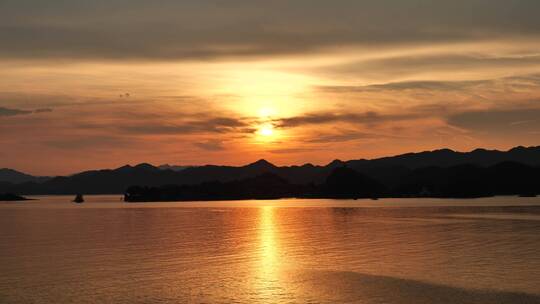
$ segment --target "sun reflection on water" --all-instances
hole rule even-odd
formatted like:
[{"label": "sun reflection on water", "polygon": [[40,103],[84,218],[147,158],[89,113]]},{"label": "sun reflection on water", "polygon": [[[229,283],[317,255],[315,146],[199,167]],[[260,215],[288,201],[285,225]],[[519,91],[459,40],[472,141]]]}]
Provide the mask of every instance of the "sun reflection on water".
[{"label": "sun reflection on water", "polygon": [[276,239],[276,229],[274,219],[274,208],[270,206],[260,207],[259,238],[260,240],[259,247],[260,252],[257,279],[258,277],[256,290],[259,298],[265,302],[274,300],[276,295],[281,289],[278,274],[279,266],[278,243]]},{"label": "sun reflection on water", "polygon": [[273,217],[274,215],[274,208],[269,206],[261,207],[260,237],[261,241],[261,260],[262,272],[265,274],[271,274],[276,270],[277,266],[277,249],[275,237],[275,230]]}]

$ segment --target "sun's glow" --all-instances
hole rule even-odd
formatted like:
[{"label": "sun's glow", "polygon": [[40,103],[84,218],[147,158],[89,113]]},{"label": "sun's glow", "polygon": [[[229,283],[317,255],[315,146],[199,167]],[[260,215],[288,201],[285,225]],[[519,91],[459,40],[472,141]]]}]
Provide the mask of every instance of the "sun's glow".
[{"label": "sun's glow", "polygon": [[273,125],[268,123],[269,124],[264,124],[260,126],[258,133],[258,134],[262,136],[269,137],[273,135],[274,135],[274,129]]},{"label": "sun's glow", "polygon": [[271,107],[267,106],[269,107],[263,107],[259,109],[259,113],[258,113],[260,118],[267,119],[269,118],[277,115],[277,112],[275,108]]},{"label": "sun's glow", "polygon": [[305,108],[309,107],[311,100],[302,95],[311,92],[311,88],[314,83],[318,83],[312,78],[289,71],[285,68],[280,70],[266,67],[253,67],[249,65],[239,63],[233,66],[222,66],[222,70],[219,71],[220,77],[215,83],[213,93],[226,96],[233,96],[233,102],[222,105],[230,110],[248,116],[254,115],[259,118],[263,118],[281,116],[289,117],[303,112]]}]

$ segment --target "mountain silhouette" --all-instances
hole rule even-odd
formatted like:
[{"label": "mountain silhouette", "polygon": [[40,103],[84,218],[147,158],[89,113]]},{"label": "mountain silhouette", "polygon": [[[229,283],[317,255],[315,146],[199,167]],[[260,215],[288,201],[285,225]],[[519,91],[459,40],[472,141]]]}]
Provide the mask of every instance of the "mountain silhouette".
[{"label": "mountain silhouette", "polygon": [[128,202],[206,200],[257,199],[271,199],[295,197],[300,198],[323,198],[346,199],[389,197],[420,197],[459,198],[471,198],[498,195],[511,195],[534,196],[540,193],[540,168],[512,162],[504,162],[488,167],[484,167],[468,164],[463,164],[445,168],[432,166],[413,170],[401,178],[401,182],[392,188],[353,169],[345,166],[332,169],[324,182],[320,184],[294,184],[283,178],[273,173],[265,173],[258,176],[225,182],[215,181],[202,183],[194,185],[175,185],[156,187],[131,186],[127,189],[124,199]]},{"label": "mountain silhouette", "polygon": [[526,148],[519,146],[506,151],[480,149],[476,149],[470,152],[458,152],[448,149],[444,149],[414,153],[409,153],[390,157],[386,157],[370,160],[352,160],[347,162],[347,165],[356,169],[361,168],[378,167],[382,166],[386,167],[391,166],[405,167],[409,169],[432,166],[447,167],[463,164],[472,164],[480,166],[491,166],[504,161],[511,161],[533,166],[540,166],[540,146]]},{"label": "mountain silhouette", "polygon": [[270,171],[276,168],[278,168],[277,167],[266,160],[265,159],[261,159],[253,163],[247,165],[245,168],[249,168],[251,170],[261,170]]},{"label": "mountain silhouette", "polygon": [[11,169],[5,168],[1,168],[0,171],[0,182],[20,183],[29,182],[37,182],[37,183],[46,181],[47,180],[51,178],[49,177],[35,176],[30,175]]},{"label": "mountain silhouette", "polygon": [[[34,194],[123,194],[128,187],[135,185],[142,187],[158,187],[170,185],[181,185],[194,186],[211,182],[225,183],[246,180],[270,173],[296,186],[310,186],[308,193],[301,194],[305,196],[313,195],[313,185],[317,185],[316,195],[339,197],[341,192],[361,197],[378,196],[416,196],[425,195],[443,197],[452,196],[461,197],[482,196],[500,194],[529,194],[536,191],[540,161],[540,147],[517,147],[505,152],[491,150],[479,149],[469,152],[456,152],[448,149],[406,154],[369,160],[364,159],[345,161],[335,160],[324,166],[306,164],[299,166],[276,166],[263,159],[240,167],[209,165],[173,170],[145,163],[134,166],[128,165],[113,169],[87,171],[68,176],[60,176],[46,179],[34,178],[8,178],[0,179],[0,193],[5,192],[29,195]],[[329,183],[328,178],[333,174],[344,174],[349,179],[354,180],[349,187],[346,181],[331,188],[321,189],[321,185]],[[357,192],[362,184],[369,185],[370,192]],[[335,169],[348,168],[340,173]]]},{"label": "mountain silhouette", "polygon": [[158,168],[164,170],[181,171],[187,168],[192,167],[190,166],[182,166],[174,165],[165,164],[158,166]]},{"label": "mountain silhouette", "polygon": [[321,191],[323,196],[331,198],[361,198],[378,197],[386,194],[385,186],[374,180],[361,174],[353,169],[345,167],[338,167],[333,169],[323,185]]}]

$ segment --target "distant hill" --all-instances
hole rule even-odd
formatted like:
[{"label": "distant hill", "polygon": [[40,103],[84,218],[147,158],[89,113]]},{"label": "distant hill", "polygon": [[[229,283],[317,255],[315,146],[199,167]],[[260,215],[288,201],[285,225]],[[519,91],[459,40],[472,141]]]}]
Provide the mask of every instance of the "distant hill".
[{"label": "distant hill", "polygon": [[472,164],[480,166],[489,166],[506,161],[518,162],[527,165],[536,166],[540,166],[540,146],[532,147],[523,147],[519,146],[507,151],[477,149],[470,152],[458,152],[448,149],[444,149],[414,153],[409,153],[390,157],[386,157],[370,160],[351,160],[346,163],[352,167],[359,168],[365,167],[396,166],[406,167],[410,169],[414,169],[422,167],[433,166],[448,167],[463,164]]},{"label": "distant hill", "polygon": [[20,183],[29,182],[36,182],[38,183],[43,182],[51,178],[49,177],[33,176],[11,169],[5,168],[1,168],[0,171],[0,182]]},{"label": "distant hill", "polygon": [[191,166],[182,166],[174,165],[165,164],[158,166],[158,168],[164,170],[181,171],[188,168],[193,167]]},{"label": "distant hill", "polygon": [[[493,170],[508,170],[509,176],[513,176],[522,170],[537,170],[540,164],[540,147],[517,147],[505,152],[479,149],[469,152],[457,152],[446,149],[416,153],[411,153],[390,157],[367,160],[334,161],[324,166],[308,164],[300,166],[276,166],[266,160],[262,160],[240,167],[210,165],[195,167],[189,167],[179,170],[172,166],[166,167],[162,166],[158,167],[145,163],[134,166],[128,165],[113,169],[87,171],[72,175],[49,178],[34,177],[20,173],[0,180],[0,191],[21,194],[121,194],[129,187],[135,185],[145,187],[159,187],[169,185],[197,185],[207,182],[218,182],[223,183],[247,179],[270,173],[294,185],[325,184],[329,175],[337,168],[346,167],[352,169],[359,174],[384,186],[387,191],[410,195],[420,192],[427,182],[431,182],[431,191],[424,189],[426,193],[444,192],[442,182],[452,177],[447,174],[457,174],[462,165],[470,166],[470,171],[464,170],[469,173],[509,163],[523,166],[517,169],[514,165],[511,170],[502,167]],[[438,185],[433,184],[436,180],[441,180]],[[462,180],[468,178],[465,173]],[[418,181],[414,185],[411,181]]]}]

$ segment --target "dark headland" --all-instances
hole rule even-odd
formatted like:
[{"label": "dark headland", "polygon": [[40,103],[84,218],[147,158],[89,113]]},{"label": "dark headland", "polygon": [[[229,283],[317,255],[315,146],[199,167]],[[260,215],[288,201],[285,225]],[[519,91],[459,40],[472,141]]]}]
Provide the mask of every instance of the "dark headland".
[{"label": "dark headland", "polygon": [[26,198],[21,196],[10,193],[0,193],[0,201],[23,201],[30,200]]},{"label": "dark headland", "polygon": [[276,166],[264,159],[244,166],[220,166],[212,165],[185,167],[155,166],[149,164],[129,165],[113,169],[87,171],[68,176],[34,178],[0,168],[0,193],[16,193],[22,195],[51,194],[125,194],[126,201],[162,201],[207,200],[301,198],[362,198],[407,197],[467,198],[500,195],[536,196],[540,193],[540,147],[517,147],[506,151],[478,149],[470,152],[458,152],[447,149],[406,154],[369,160],[364,159],[344,161],[336,160],[326,165]]}]

